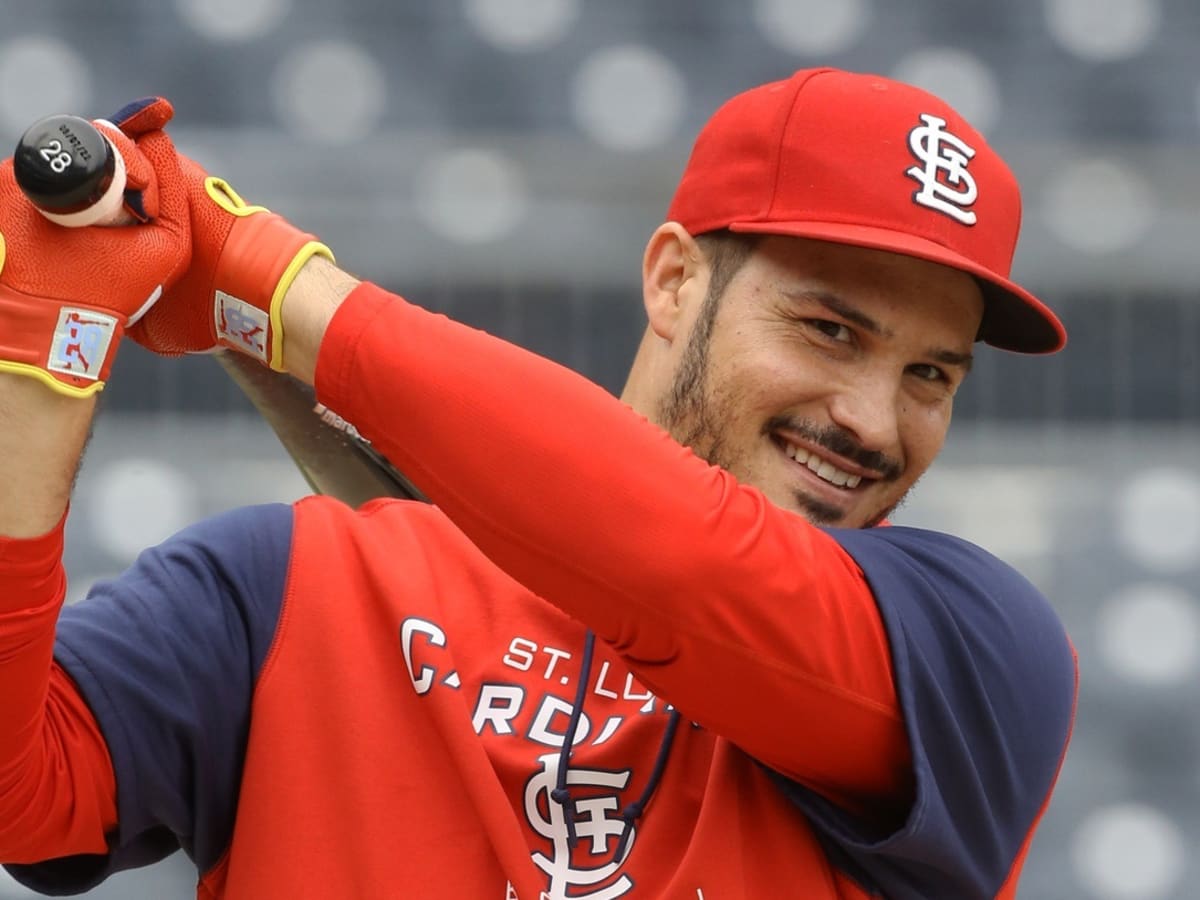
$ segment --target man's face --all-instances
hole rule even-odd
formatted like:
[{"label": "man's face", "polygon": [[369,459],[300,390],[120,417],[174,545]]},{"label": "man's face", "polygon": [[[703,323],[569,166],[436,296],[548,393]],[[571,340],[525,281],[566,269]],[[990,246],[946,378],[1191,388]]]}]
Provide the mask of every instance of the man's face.
[{"label": "man's face", "polygon": [[799,512],[815,523],[847,527],[870,526],[888,515],[925,471],[943,446],[956,389],[966,375],[984,304],[978,287],[969,274],[896,254],[773,235],[761,241],[719,297],[697,304],[682,334],[672,386],[660,396],[655,419],[701,457],[730,471],[739,481],[758,487],[776,505]]}]

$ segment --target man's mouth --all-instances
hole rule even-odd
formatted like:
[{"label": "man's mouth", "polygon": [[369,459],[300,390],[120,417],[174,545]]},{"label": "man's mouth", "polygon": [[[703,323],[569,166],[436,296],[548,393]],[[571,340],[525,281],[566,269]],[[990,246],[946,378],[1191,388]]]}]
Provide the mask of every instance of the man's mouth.
[{"label": "man's mouth", "polygon": [[851,473],[840,468],[829,461],[808,450],[781,439],[781,444],[784,454],[798,463],[805,466],[818,477],[834,486],[839,488],[850,489],[856,488],[864,480],[861,475]]}]

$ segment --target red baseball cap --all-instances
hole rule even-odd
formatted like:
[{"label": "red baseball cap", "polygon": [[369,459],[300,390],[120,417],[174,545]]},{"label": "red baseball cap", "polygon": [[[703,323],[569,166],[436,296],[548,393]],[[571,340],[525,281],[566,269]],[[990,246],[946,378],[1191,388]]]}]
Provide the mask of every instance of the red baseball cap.
[{"label": "red baseball cap", "polygon": [[1026,353],[1054,353],[1066,344],[1065,326],[1047,306],[1008,278],[1022,217],[1018,182],[1003,160],[966,121],[945,102],[918,88],[879,76],[825,68],[798,71],[788,79],[762,85],[735,96],[720,107],[699,134],[667,215],[695,234],[723,228],[738,232],[790,235],[894,252],[958,268],[976,277],[986,301],[978,339],[999,348]]}]

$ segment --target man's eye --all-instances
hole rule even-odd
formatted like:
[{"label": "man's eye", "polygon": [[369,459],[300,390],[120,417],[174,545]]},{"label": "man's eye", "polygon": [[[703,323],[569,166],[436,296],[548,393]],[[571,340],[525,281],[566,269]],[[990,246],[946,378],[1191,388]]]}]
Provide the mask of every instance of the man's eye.
[{"label": "man's eye", "polygon": [[910,371],[922,380],[931,381],[946,381],[946,375],[944,371],[936,366],[929,364],[918,364],[909,367]]},{"label": "man's eye", "polygon": [[835,321],[814,319],[809,321],[812,326],[826,336],[838,341],[849,341],[851,337],[851,332],[849,328],[843,324]]}]

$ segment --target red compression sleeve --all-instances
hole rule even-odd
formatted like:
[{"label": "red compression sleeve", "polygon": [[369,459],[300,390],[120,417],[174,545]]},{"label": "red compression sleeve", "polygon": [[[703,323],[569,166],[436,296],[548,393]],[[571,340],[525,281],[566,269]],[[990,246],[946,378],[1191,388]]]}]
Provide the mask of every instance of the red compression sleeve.
[{"label": "red compression sleeve", "polygon": [[590,627],[622,654],[645,683],[691,718],[730,739],[759,760],[851,807],[864,797],[897,796],[907,791],[911,761],[892,681],[887,641],[879,614],[859,568],[831,537],[704,462],[597,386],[543,358],[407,303],[371,285],[361,285],[343,302],[324,339],[315,373],[319,397],[352,422],[420,486],[485,553],[526,586]]},{"label": "red compression sleeve", "polygon": [[62,565],[63,527],[63,520],[53,531],[39,538],[27,540],[0,539],[0,698],[0,860],[7,863],[32,862],[79,853],[105,853],[105,833],[116,825],[115,784],[110,758],[94,718],[68,676],[52,662],[55,626],[65,593],[65,577]]}]

